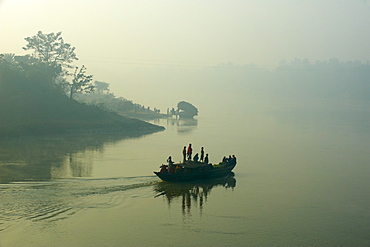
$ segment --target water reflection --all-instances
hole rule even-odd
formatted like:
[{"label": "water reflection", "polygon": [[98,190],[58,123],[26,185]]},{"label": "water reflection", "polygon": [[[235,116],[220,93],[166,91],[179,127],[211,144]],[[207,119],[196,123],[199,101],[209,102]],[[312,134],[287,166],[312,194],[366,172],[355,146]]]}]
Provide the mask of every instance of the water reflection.
[{"label": "water reflection", "polygon": [[221,186],[228,189],[230,188],[233,190],[236,186],[236,180],[232,171],[227,178],[189,183],[175,183],[161,182],[154,185],[154,190],[157,197],[163,196],[170,206],[175,199],[181,199],[182,205],[182,211],[184,215],[190,214],[192,206],[196,206],[199,207],[201,214],[202,212],[204,203],[205,203],[213,188]]},{"label": "water reflection", "polygon": [[167,126],[171,125],[172,126],[177,126],[177,133],[180,134],[188,134],[196,128],[198,124],[198,120],[196,119],[180,119],[168,118],[167,121]]},{"label": "water reflection", "polygon": [[91,152],[104,152],[104,147],[108,144],[114,144],[123,139],[137,137],[137,136],[103,135],[86,134],[84,135],[59,135],[30,137],[8,138],[0,140],[0,183],[5,183],[34,180],[46,180],[58,178],[75,177],[90,177],[93,169],[91,157]]}]

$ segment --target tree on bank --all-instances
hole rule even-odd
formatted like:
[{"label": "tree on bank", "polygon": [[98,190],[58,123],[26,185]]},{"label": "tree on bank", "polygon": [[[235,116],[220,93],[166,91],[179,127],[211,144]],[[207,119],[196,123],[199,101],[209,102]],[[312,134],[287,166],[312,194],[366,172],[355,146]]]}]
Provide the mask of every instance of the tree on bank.
[{"label": "tree on bank", "polygon": [[[163,130],[163,127],[156,126],[139,120],[129,118],[107,111],[103,111],[97,107],[81,104],[65,95],[64,91],[61,91],[60,84],[55,83],[56,79],[61,74],[61,65],[52,65],[38,61],[33,61],[25,56],[20,59],[12,55],[0,54],[0,137],[7,136],[22,136],[27,135],[50,134],[72,132],[79,133],[94,132],[121,134],[128,135],[142,133],[151,133],[156,131]],[[85,75],[85,68],[77,69],[76,67],[73,81],[77,88],[82,85],[91,80],[91,76]]]},{"label": "tree on bank", "polygon": [[96,81],[94,82],[95,90],[96,92],[101,94],[105,93],[109,93],[109,85],[110,87],[109,83],[104,82],[100,81]]},{"label": "tree on bank", "polygon": [[1,58],[4,62],[11,63],[15,63],[15,54],[11,53],[3,53],[5,54],[0,54],[0,60]]},{"label": "tree on bank", "polygon": [[[55,79],[61,72],[60,66],[47,65],[39,62],[35,62],[27,56],[9,56],[5,54],[0,54],[0,98],[7,101],[16,100],[21,100],[25,95],[29,95],[34,92],[38,93],[40,98],[46,95],[62,94],[62,90],[59,84],[54,83]],[[9,59],[9,57],[13,57],[13,59]]]},{"label": "tree on bank", "polygon": [[86,75],[86,68],[87,67],[83,66],[80,69],[76,67],[74,72],[72,82],[70,83],[66,82],[69,88],[69,97],[73,100],[73,96],[77,93],[83,93],[81,92],[89,93],[93,92],[94,88],[94,87],[90,82],[92,81],[93,77],[92,75]]},{"label": "tree on bank", "polygon": [[[54,82],[60,86],[70,98],[73,98],[76,93],[88,93],[94,91],[94,86],[90,83],[92,80],[92,75],[86,75],[86,68],[84,65],[80,68],[76,67],[73,73],[68,71],[73,68],[72,61],[78,60],[74,47],[70,44],[65,42],[61,35],[61,32],[45,34],[40,31],[35,35],[24,39],[29,43],[22,49],[27,50],[33,50],[32,57],[40,63],[42,63],[52,67],[60,68],[60,73],[54,78]],[[72,76],[72,81],[68,83],[67,76]]]},{"label": "tree on bank", "polygon": [[58,64],[64,67],[70,68],[74,67],[70,65],[74,60],[78,60],[75,51],[75,47],[72,47],[71,44],[65,42],[61,36],[61,32],[45,34],[38,30],[38,33],[31,37],[26,37],[25,40],[29,43],[22,49],[27,50],[33,50],[32,56],[39,60],[41,62],[48,64]]}]

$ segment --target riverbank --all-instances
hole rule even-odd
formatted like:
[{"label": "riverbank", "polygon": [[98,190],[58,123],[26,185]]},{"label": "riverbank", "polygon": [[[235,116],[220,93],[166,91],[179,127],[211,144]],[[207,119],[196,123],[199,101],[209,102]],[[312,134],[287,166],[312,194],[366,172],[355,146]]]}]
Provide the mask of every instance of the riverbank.
[{"label": "riverbank", "polygon": [[164,127],[151,124],[141,120],[119,115],[113,112],[105,111],[97,107],[82,104],[63,96],[59,96],[54,101],[46,100],[41,98],[32,100],[25,98],[16,102],[5,102],[0,107],[0,112],[1,116],[0,123],[0,136],[20,136],[68,133],[114,133],[127,136],[153,133],[164,130]]}]

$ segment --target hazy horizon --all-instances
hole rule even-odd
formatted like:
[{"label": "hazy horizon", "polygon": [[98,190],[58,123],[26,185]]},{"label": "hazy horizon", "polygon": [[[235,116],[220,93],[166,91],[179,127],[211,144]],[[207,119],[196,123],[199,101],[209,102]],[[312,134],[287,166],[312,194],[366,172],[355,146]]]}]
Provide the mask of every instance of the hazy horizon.
[{"label": "hazy horizon", "polygon": [[[370,186],[369,171],[370,151],[370,0],[70,0],[0,0],[0,215],[0,246],[214,246],[370,246]],[[22,63],[22,58],[11,56],[31,54],[34,47],[27,51],[21,49],[40,31],[44,34],[61,32],[65,43],[71,44],[79,60],[72,63],[71,75],[49,63]],[[176,165],[175,173],[166,176],[177,178],[194,178],[195,181],[180,184],[163,182],[153,173],[166,164],[169,156]],[[188,101],[198,109],[198,116],[191,118],[196,111],[192,107],[178,118],[153,114],[155,108],[165,114],[167,108],[176,108],[179,101]],[[208,162],[198,167],[194,160],[183,165],[183,147],[192,143],[193,155],[203,151],[210,156]],[[237,167],[224,178],[223,168],[229,168],[222,160],[230,155],[237,157]],[[96,93],[77,96],[80,90],[88,91],[95,81],[106,82],[96,84]],[[142,106],[128,103],[116,97],[122,97]],[[44,49],[50,42],[41,43]],[[42,57],[39,51],[33,57]]]},{"label": "hazy horizon", "polygon": [[[39,31],[46,33],[61,31],[63,39],[76,48],[76,53],[79,60],[75,64],[79,66],[86,65],[88,74],[94,75],[94,80],[104,81],[111,85],[111,90],[117,97],[121,96],[145,105],[158,106],[155,97],[159,100],[171,94],[179,94],[178,101],[187,99],[181,96],[182,89],[193,82],[197,69],[230,62],[239,65],[253,64],[259,68],[272,70],[283,60],[307,59],[312,62],[337,58],[342,61],[357,60],[366,63],[370,57],[370,31],[368,27],[370,20],[370,1],[363,0],[319,1],[268,0],[206,1],[118,1],[114,0],[102,1],[71,0],[59,1],[33,0],[0,0],[0,53],[28,54],[22,49],[26,44],[25,37],[33,36]],[[176,79],[175,74],[185,70],[194,70],[194,76]],[[167,77],[166,72],[171,70],[173,75]],[[143,94],[143,88],[151,93]],[[161,94],[154,96],[152,90]],[[207,96],[208,91],[200,92]],[[163,86],[162,91],[155,89]]]}]

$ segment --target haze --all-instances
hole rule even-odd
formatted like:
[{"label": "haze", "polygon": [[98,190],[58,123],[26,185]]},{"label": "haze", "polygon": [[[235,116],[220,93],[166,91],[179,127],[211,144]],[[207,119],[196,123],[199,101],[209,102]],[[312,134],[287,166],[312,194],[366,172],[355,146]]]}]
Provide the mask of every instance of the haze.
[{"label": "haze", "polygon": [[[345,61],[352,60],[367,62],[370,56],[370,1],[358,0],[329,0],[323,1],[301,0],[236,0],[232,1],[220,0],[187,1],[109,0],[104,1],[90,0],[54,0],[1,0],[0,5],[0,49],[2,53],[27,54],[21,48],[26,45],[24,38],[34,35],[40,30],[46,33],[62,31],[64,40],[76,47],[76,52],[79,59],[77,66],[84,64],[94,79],[110,83],[112,91],[118,96],[122,96],[140,103],[161,107],[162,112],[170,102],[174,104],[183,99],[181,92],[194,77],[175,79],[180,71],[197,69],[229,62],[240,65],[253,64],[258,68],[273,70],[281,60],[308,59],[312,62],[334,58]],[[176,95],[166,102],[154,102],[157,98],[166,99],[169,94]]]}]

